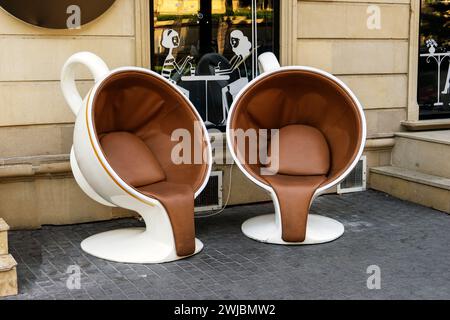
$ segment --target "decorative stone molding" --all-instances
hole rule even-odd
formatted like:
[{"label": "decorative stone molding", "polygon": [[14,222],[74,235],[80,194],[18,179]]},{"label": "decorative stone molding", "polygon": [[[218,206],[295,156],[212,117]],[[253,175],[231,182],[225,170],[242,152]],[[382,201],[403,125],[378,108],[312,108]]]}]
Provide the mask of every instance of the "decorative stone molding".
[{"label": "decorative stone molding", "polygon": [[408,88],[408,100],[407,121],[417,121],[419,117],[419,107],[417,101],[418,66],[419,43],[420,11],[421,0],[411,0],[410,30],[409,39],[409,53]]},{"label": "decorative stone molding", "polygon": [[403,127],[410,131],[434,130],[441,129],[450,129],[450,119],[437,119],[435,120],[429,120],[413,121],[415,120],[408,121],[404,121],[401,123]]},{"label": "decorative stone molding", "polygon": [[280,60],[282,65],[291,65],[295,64],[297,55],[297,23],[298,13],[297,8],[298,0],[286,0],[281,2],[280,15],[281,13],[280,22]]},{"label": "decorative stone molding", "polygon": [[0,159],[0,180],[5,180],[29,177],[43,175],[53,175],[57,174],[59,175],[63,174],[67,175],[71,175],[71,171],[69,159],[69,155],[58,155],[54,156],[38,156],[14,158],[4,159]]},{"label": "decorative stone molding", "polygon": [[383,138],[381,139],[369,139],[366,141],[365,150],[369,151],[376,150],[382,150],[394,148],[393,147],[395,143],[395,139],[393,138]]},{"label": "decorative stone molding", "polygon": [[150,0],[135,0],[135,24],[136,60],[136,65],[142,67],[147,68],[151,68],[150,53],[151,48],[150,25]]}]

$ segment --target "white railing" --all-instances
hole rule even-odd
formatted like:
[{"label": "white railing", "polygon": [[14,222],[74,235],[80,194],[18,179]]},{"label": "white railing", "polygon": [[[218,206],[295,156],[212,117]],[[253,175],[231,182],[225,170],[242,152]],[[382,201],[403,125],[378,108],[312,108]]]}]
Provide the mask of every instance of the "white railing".
[{"label": "white railing", "polygon": [[449,57],[450,60],[450,52],[439,53],[435,53],[434,50],[434,46],[432,51],[431,49],[430,52],[425,54],[420,54],[420,57],[426,57],[426,62],[430,64],[431,58],[435,60],[437,64],[438,69],[437,70],[438,74],[437,75],[437,100],[434,104],[434,106],[442,106],[443,104],[440,99],[441,97],[441,93],[444,94],[449,94],[450,92],[450,64],[449,67],[448,73],[447,75],[445,87],[442,93],[440,89],[441,85],[441,65],[445,58]]}]

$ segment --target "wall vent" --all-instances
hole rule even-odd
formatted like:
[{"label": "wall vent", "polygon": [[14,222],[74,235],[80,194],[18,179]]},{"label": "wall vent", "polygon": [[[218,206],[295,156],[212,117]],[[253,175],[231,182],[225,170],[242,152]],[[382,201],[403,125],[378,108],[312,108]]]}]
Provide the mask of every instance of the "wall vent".
[{"label": "wall vent", "polygon": [[195,212],[202,212],[221,209],[222,207],[222,197],[223,187],[222,183],[223,179],[223,171],[213,171],[207,184],[205,188],[200,195],[196,198],[195,203]]},{"label": "wall vent", "polygon": [[355,167],[350,173],[337,187],[337,193],[340,194],[354,192],[358,192],[366,190],[366,178],[367,174],[366,161],[366,156],[362,156]]}]

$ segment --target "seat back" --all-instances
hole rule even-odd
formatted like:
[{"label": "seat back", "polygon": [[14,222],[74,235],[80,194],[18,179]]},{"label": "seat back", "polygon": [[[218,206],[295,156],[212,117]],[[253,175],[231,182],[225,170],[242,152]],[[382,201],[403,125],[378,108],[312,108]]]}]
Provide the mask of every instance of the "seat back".
[{"label": "seat back", "polygon": [[[103,153],[112,166],[126,182],[136,188],[151,182],[164,181],[189,185],[196,192],[202,188],[209,172],[209,165],[207,160],[194,158],[197,150],[204,151],[209,148],[207,139],[201,125],[201,119],[195,112],[187,99],[177,90],[161,77],[139,71],[125,70],[114,73],[107,78],[103,80],[93,99],[92,115],[95,133],[103,149]],[[187,161],[177,162],[173,158],[173,152],[181,141],[186,147],[184,151],[189,153],[190,157],[185,157],[181,153],[181,158]],[[175,136],[185,138],[183,141],[171,139]],[[182,135],[173,135],[181,130]],[[130,153],[137,156],[128,158]]]},{"label": "seat back", "polygon": [[[295,168],[289,163],[290,155],[280,158],[282,171],[299,174],[297,173],[311,172],[315,174],[326,171],[327,178],[323,185],[331,183],[343,174],[352,164],[360,151],[363,140],[363,121],[357,102],[338,82],[320,73],[309,69],[293,68],[286,68],[267,75],[254,81],[235,102],[231,112],[228,130],[238,130],[280,129],[292,125],[299,125],[312,127],[318,130],[326,141],[329,154],[329,166],[327,170],[327,158],[323,140],[308,129],[308,134],[315,136],[315,141],[322,141],[315,147],[318,155],[322,154],[319,171],[308,167],[311,162],[307,156],[296,161],[305,161],[302,167]],[[237,144],[236,139],[231,142],[238,161],[242,164],[246,171],[261,183],[268,185],[261,173],[264,160],[252,165],[248,158],[249,150],[237,150],[242,147]],[[297,144],[297,148],[304,148],[308,146]],[[300,130],[287,129],[286,133]],[[303,139],[300,143],[307,143],[309,139]],[[287,146],[286,150],[288,154],[292,146]]]}]

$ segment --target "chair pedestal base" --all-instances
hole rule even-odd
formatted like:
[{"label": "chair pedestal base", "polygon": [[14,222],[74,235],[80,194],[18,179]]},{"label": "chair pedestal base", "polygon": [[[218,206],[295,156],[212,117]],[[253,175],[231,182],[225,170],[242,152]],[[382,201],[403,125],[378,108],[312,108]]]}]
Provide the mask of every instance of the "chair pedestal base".
[{"label": "chair pedestal base", "polygon": [[344,226],[339,222],[333,219],[313,214],[309,214],[305,241],[301,242],[285,242],[281,237],[281,233],[276,224],[274,214],[270,214],[249,219],[243,223],[242,228],[243,233],[248,237],[254,240],[266,243],[288,245],[296,245],[317,244],[330,242],[342,236],[344,232]]},{"label": "chair pedestal base", "polygon": [[[94,235],[84,240],[81,244],[81,248],[87,253],[99,258],[116,262],[127,263],[163,263],[187,258],[188,256],[181,257],[177,256],[175,248],[161,242],[157,241],[151,233],[143,228],[128,228],[109,231]],[[203,244],[200,240],[196,239],[196,249],[193,256],[203,249]]]}]

